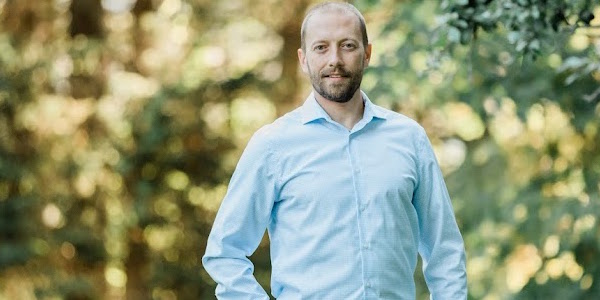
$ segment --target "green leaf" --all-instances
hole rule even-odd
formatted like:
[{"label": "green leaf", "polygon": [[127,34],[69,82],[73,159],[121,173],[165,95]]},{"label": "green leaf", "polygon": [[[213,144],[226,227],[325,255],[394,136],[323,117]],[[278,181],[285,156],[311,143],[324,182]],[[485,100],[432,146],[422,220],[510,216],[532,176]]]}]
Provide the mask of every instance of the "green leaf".
[{"label": "green leaf", "polygon": [[577,57],[571,56],[573,57],[568,57],[563,63],[558,70],[558,72],[563,72],[567,70],[577,69],[588,64],[590,59]]},{"label": "green leaf", "polygon": [[508,33],[507,37],[508,41],[512,44],[515,44],[520,38],[521,37],[521,33],[517,31],[512,31]]},{"label": "green leaf", "polygon": [[520,39],[517,43],[515,49],[518,51],[522,51],[527,45],[528,44],[526,40]]},{"label": "green leaf", "polygon": [[455,27],[459,28],[464,29],[468,28],[468,22],[462,19],[459,19],[452,22]]},{"label": "green leaf", "polygon": [[453,43],[457,43],[460,42],[461,34],[461,32],[455,27],[450,27],[448,31],[448,40]]},{"label": "green leaf", "polygon": [[540,43],[539,39],[535,39],[531,41],[529,45],[529,49],[532,50],[536,51],[540,50]]},{"label": "green leaf", "polygon": [[582,76],[581,75],[580,73],[575,73],[570,75],[565,79],[565,85],[570,85]]}]

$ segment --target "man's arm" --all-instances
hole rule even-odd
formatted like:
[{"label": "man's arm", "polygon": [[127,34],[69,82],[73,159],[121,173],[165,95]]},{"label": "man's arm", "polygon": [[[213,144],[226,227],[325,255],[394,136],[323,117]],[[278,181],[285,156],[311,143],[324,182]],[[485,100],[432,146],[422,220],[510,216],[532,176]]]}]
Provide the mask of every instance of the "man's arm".
[{"label": "man's arm", "polygon": [[227,193],[218,212],[208,239],[206,251],[202,260],[204,268],[217,283],[216,293],[217,299],[269,299],[268,295],[256,280],[253,274],[254,266],[248,258],[256,249],[264,233],[270,219],[272,206],[276,197],[276,177],[273,165],[274,160],[262,130],[256,133],[249,142],[238,164],[230,182]]},{"label": "man's arm", "polygon": [[423,260],[423,268],[424,276],[433,300],[446,299],[467,299],[467,287],[464,243],[456,222],[450,198],[440,169],[428,139],[424,130],[417,141],[419,182],[412,201],[418,213],[420,237],[419,252]]}]

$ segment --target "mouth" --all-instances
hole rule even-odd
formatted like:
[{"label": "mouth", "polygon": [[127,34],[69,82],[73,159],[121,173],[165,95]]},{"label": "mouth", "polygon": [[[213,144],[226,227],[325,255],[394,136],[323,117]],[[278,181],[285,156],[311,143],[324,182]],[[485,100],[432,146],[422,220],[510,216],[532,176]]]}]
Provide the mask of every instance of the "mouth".
[{"label": "mouth", "polygon": [[329,73],[331,74],[326,74],[322,77],[326,78],[337,79],[348,78],[349,76],[345,74],[335,73]]},{"label": "mouth", "polygon": [[330,68],[322,71],[322,77],[324,78],[339,79],[346,78],[350,77],[351,74],[345,70],[341,68]]}]

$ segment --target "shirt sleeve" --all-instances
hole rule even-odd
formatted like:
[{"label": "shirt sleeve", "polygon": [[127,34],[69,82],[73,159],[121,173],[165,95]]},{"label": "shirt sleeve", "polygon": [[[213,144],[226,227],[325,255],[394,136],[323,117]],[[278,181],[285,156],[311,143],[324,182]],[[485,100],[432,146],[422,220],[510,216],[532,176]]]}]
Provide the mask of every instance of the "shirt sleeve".
[{"label": "shirt sleeve", "polygon": [[267,294],[257,281],[253,274],[254,266],[248,258],[257,248],[267,227],[276,195],[276,177],[273,165],[274,159],[263,130],[259,130],[251,139],[240,159],[229,184],[227,193],[222,202],[207,241],[207,247],[202,260],[205,269],[217,284],[216,295],[218,299],[270,299]]},{"label": "shirt sleeve", "polygon": [[467,286],[464,243],[456,222],[451,202],[443,177],[430,143],[423,129],[417,141],[418,176],[419,181],[413,197],[413,204],[418,214],[419,230],[419,252],[423,261],[423,272],[432,300],[449,299],[467,299]]}]

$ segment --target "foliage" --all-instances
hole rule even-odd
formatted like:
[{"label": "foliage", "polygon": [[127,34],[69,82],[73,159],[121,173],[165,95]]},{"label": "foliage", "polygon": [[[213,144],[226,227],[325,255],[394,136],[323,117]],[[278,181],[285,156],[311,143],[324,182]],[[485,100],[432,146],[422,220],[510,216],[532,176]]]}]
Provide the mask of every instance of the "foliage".
[{"label": "foliage", "polygon": [[[4,31],[0,32],[0,299],[211,299],[216,285],[200,267],[207,236],[230,175],[247,140],[257,128],[300,104],[311,87],[299,71],[296,54],[302,13],[314,1],[246,0],[211,1],[195,0],[161,0],[104,1],[96,0],[0,1],[0,18]],[[374,54],[361,86],[377,104],[399,111],[419,121],[426,128],[444,172],[467,248],[470,298],[476,299],[594,299],[600,295],[600,153],[599,22],[597,1],[518,0],[474,1],[458,0],[428,1],[369,0],[353,2],[365,14]],[[253,256],[256,278],[269,290],[268,242],[266,238]],[[419,300],[428,298],[423,280],[417,271]]]},{"label": "foliage", "polygon": [[517,51],[527,53],[539,54],[543,44],[553,46],[553,38],[561,31],[572,31],[579,26],[589,26],[594,17],[593,9],[598,4],[588,0],[569,1],[535,0],[443,0],[441,6],[444,12],[443,18],[449,26],[449,41],[466,44],[476,37],[481,30],[488,32],[496,30],[500,25],[506,32],[506,38],[514,45]]}]

